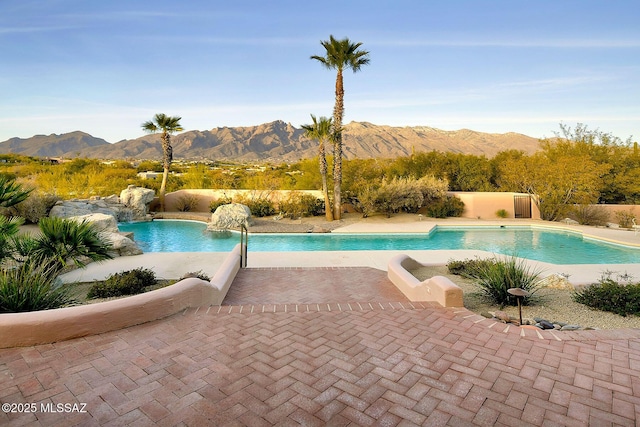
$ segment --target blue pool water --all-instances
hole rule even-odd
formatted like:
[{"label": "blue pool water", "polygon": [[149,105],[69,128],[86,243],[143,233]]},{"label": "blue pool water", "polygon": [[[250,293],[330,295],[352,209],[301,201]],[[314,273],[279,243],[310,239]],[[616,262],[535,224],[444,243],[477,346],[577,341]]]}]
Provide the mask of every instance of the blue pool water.
[{"label": "blue pool water", "polygon": [[[552,231],[526,227],[488,228],[444,228],[440,227],[431,233],[375,234],[310,234],[250,234],[248,241],[248,250],[261,252],[292,251],[340,251],[363,250],[447,250],[466,249],[481,250],[557,264],[608,264],[640,262],[640,249],[611,244],[595,240],[583,239],[580,234],[558,231]],[[151,222],[119,224],[120,231],[134,231],[134,238],[144,252],[229,252],[239,241],[239,233],[233,232],[218,236],[214,233],[206,233],[206,224],[193,221],[159,220]]]}]

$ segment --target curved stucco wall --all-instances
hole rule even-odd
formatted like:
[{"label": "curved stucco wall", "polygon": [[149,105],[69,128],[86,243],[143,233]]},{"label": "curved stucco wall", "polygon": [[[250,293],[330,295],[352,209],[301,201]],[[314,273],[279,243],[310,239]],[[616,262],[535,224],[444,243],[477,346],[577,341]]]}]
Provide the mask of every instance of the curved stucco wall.
[{"label": "curved stucco wall", "polygon": [[391,259],[388,265],[388,277],[405,296],[411,301],[427,301],[436,302],[445,307],[463,307],[463,290],[447,278],[442,276],[435,276],[421,282],[408,271],[423,266],[412,258],[406,255],[400,254]]},{"label": "curved stucco wall", "polygon": [[8,313],[0,315],[0,348],[27,346],[50,343],[120,329],[170,316],[190,307],[220,305],[227,293],[232,282],[240,268],[240,258],[241,248],[239,243],[229,254],[210,282],[195,278],[188,278],[168,287],[133,296],[110,301],[79,306],[25,313]]}]

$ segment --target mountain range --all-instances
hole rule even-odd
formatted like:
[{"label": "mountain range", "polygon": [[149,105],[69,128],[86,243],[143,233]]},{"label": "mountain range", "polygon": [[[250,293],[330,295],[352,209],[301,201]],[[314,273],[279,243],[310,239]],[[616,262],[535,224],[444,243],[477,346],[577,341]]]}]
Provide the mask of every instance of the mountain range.
[{"label": "mountain range", "polygon": [[[409,155],[413,152],[436,151],[492,156],[507,149],[518,149],[530,154],[539,148],[539,139],[516,133],[494,134],[468,130],[446,131],[424,126],[408,127],[396,127],[377,125],[365,122],[351,122],[343,127],[343,150],[346,158],[392,158]],[[303,130],[281,120],[255,126],[241,127],[220,127],[204,131],[187,131],[171,137],[174,159],[195,160],[272,161],[294,161],[305,158],[311,158],[317,155],[318,142],[306,137]],[[0,154],[10,153],[41,157],[57,157],[70,158],[81,157],[105,159],[162,159],[162,151],[159,134],[147,135],[134,139],[121,141],[113,144],[80,131],[61,134],[39,135],[28,138],[13,138],[0,143]]]}]

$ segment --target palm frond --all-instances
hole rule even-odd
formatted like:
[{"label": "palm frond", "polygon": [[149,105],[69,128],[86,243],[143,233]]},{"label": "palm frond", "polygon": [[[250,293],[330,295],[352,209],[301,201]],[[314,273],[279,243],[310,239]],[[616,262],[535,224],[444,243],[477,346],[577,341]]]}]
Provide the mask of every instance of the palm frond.
[{"label": "palm frond", "polygon": [[0,207],[11,207],[25,200],[33,190],[31,189],[24,189],[21,184],[17,183],[13,178],[0,174]]}]

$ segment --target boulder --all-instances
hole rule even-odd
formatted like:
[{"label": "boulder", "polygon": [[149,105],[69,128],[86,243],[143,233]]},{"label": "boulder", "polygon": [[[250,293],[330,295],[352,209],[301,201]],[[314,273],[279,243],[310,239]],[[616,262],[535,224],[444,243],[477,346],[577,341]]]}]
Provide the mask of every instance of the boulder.
[{"label": "boulder", "polygon": [[505,323],[509,323],[511,321],[511,317],[506,313],[502,311],[496,311],[494,314],[494,318],[501,321]]},{"label": "boulder", "polygon": [[130,239],[119,233],[112,233],[106,232],[101,235],[112,244],[112,255],[117,256],[129,256],[142,254],[143,252],[137,245],[134,241]]},{"label": "boulder", "polygon": [[120,195],[120,200],[122,204],[132,210],[134,219],[145,219],[148,211],[148,205],[154,200],[155,194],[154,190],[149,189],[133,185],[129,185],[127,189],[123,190]]},{"label": "boulder", "polygon": [[69,218],[79,222],[85,221],[93,223],[96,230],[102,232],[117,233],[118,231],[117,222],[114,216],[115,215],[111,215],[102,213],[93,213],[84,215],[71,217]]},{"label": "boulder", "polygon": [[237,203],[228,204],[219,206],[213,214],[212,213],[211,221],[208,226],[208,230],[215,230],[237,228],[243,226],[247,227],[252,224],[251,212],[248,206]]},{"label": "boulder", "polygon": [[574,286],[570,283],[566,275],[556,274],[551,274],[540,281],[539,284],[541,287],[555,289],[563,289],[574,290]]},{"label": "boulder", "polygon": [[66,218],[75,217],[99,213],[113,216],[116,221],[117,219],[117,215],[115,211],[102,203],[98,204],[97,201],[81,200],[69,200],[57,202],[51,210],[49,214],[50,217],[55,217]]},{"label": "boulder", "polygon": [[328,229],[318,225],[314,225],[314,227],[310,230],[308,231],[311,233],[328,233],[331,231]]},{"label": "boulder", "polygon": [[87,200],[80,200],[76,199],[72,200],[60,201],[52,208],[49,216],[65,218],[87,215],[96,213],[100,213],[114,216],[117,222],[129,221],[133,218],[132,211],[120,203],[120,199],[115,194],[104,198],[95,196]]}]

